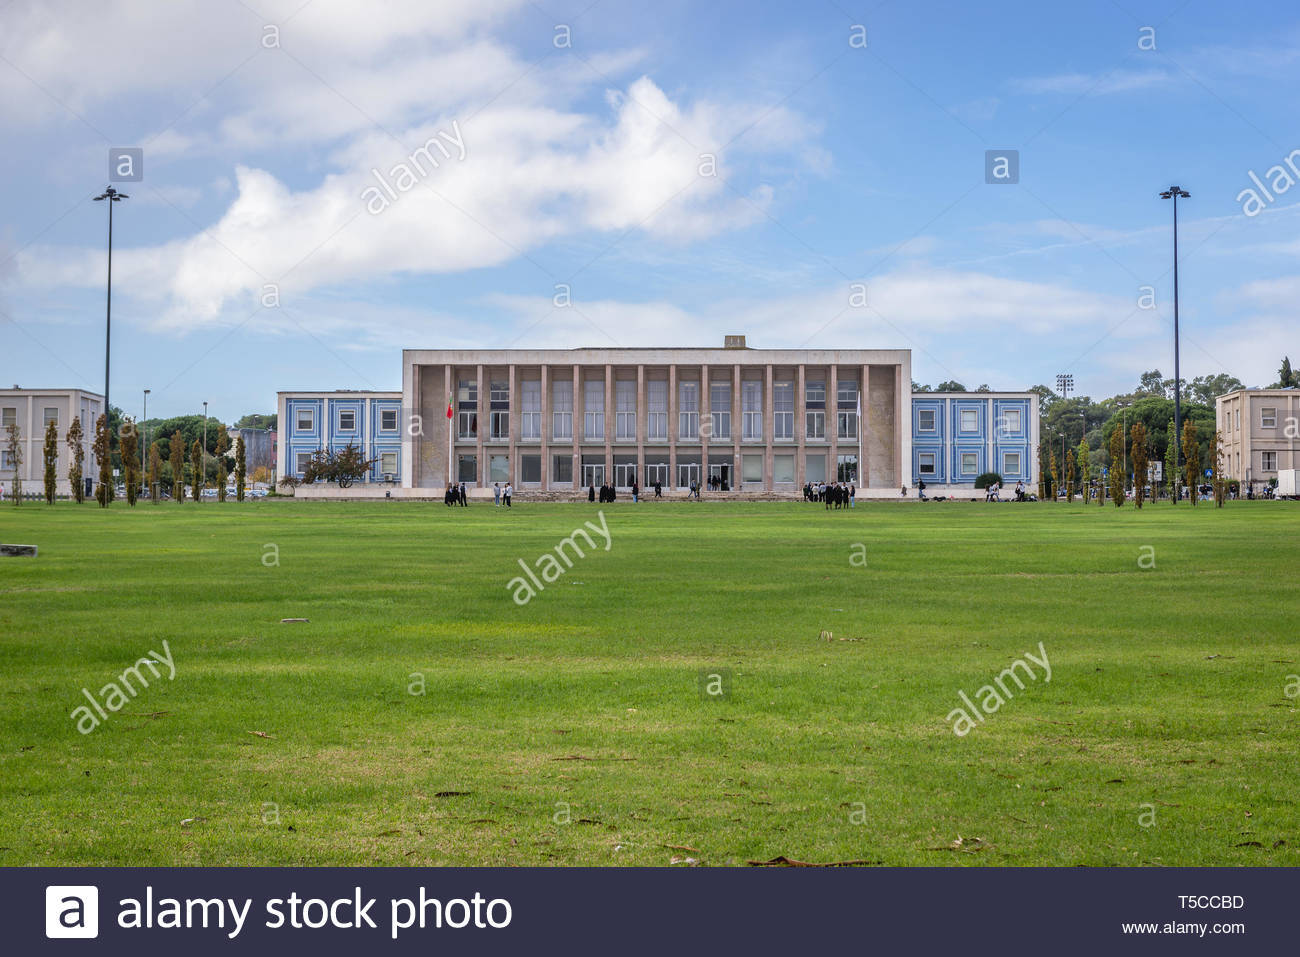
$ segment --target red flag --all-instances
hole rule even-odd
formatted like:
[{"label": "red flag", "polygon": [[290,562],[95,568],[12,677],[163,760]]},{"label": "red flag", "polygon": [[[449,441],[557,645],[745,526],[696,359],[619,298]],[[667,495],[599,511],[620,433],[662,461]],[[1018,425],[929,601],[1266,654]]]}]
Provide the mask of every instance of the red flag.
[{"label": "red flag", "polygon": [[453,409],[452,398],[451,394],[449,394],[447,411],[446,416],[448,419],[452,419],[454,416]]}]

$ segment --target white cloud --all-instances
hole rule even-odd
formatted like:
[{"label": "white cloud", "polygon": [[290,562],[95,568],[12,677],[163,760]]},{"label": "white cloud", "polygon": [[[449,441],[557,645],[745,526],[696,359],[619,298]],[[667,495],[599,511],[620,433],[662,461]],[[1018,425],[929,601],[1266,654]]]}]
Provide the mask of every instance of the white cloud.
[{"label": "white cloud", "polygon": [[1091,74],[1078,72],[1026,78],[1014,81],[1013,88],[1020,92],[1033,95],[1066,95],[1077,96],[1087,94],[1100,95],[1115,94],[1168,86],[1177,81],[1178,77],[1169,71],[1159,69],[1133,70],[1117,69],[1107,73]]}]

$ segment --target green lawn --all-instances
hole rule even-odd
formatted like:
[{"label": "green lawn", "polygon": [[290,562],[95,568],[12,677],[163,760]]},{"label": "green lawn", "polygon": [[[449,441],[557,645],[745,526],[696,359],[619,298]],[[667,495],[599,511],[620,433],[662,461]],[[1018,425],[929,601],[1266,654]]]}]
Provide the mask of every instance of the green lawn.
[{"label": "green lawn", "polygon": [[[0,558],[0,659],[4,672],[0,770],[0,865],[665,864],[680,856],[715,866],[784,856],[803,861],[861,860],[891,864],[1300,865],[1300,700],[1297,574],[1300,506],[1269,502],[1173,507],[864,503],[842,514],[798,503],[618,503],[604,507],[612,547],[591,553],[521,608],[506,583],[598,511],[595,505],[517,505],[513,510],[406,503],[270,502],[1,508],[0,541],[39,544],[39,559]],[[165,640],[175,666],[88,734],[80,734],[72,712]],[[962,738],[948,714],[1041,642],[1051,665]],[[700,669],[730,669],[730,695],[719,701],[700,696]]]}]

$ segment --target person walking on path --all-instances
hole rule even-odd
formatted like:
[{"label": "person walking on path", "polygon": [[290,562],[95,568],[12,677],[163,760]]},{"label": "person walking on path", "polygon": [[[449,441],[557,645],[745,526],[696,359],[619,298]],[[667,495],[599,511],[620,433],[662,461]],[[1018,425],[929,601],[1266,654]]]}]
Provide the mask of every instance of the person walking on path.
[{"label": "person walking on path", "polygon": [[466,485],[462,482],[459,487],[459,503],[461,507],[467,507],[467,496]]},{"label": "person walking on path", "polygon": [[508,481],[503,492],[503,499],[505,507],[510,508],[512,507],[511,501],[513,492],[513,486]]}]

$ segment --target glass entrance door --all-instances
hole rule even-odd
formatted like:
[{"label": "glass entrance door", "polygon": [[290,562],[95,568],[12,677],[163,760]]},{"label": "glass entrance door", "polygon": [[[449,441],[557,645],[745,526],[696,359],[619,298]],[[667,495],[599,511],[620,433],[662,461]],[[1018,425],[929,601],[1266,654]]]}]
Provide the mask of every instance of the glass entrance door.
[{"label": "glass entrance door", "polygon": [[635,480],[637,472],[637,468],[636,463],[615,463],[614,468],[614,483],[617,488],[629,489]]},{"label": "glass entrance door", "polygon": [[715,486],[725,490],[731,489],[731,466],[724,464],[710,464],[709,469],[709,478],[711,483],[720,483]]},{"label": "glass entrance door", "polygon": [[678,463],[678,488],[689,488],[692,483],[699,483],[701,478],[701,467],[699,463]]},{"label": "glass entrance door", "polygon": [[582,486],[585,488],[594,486],[598,487],[604,485],[605,479],[605,470],[603,464],[582,464]]}]

